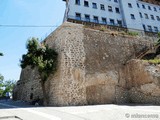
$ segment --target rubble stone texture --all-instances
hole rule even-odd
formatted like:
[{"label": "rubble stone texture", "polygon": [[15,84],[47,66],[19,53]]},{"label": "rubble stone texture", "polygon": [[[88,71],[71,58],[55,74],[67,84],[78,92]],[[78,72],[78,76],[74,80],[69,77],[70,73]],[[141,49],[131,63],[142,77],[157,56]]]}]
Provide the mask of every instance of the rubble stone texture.
[{"label": "rubble stone texture", "polygon": [[[49,76],[46,85],[49,101],[49,105],[60,106],[79,105],[98,104],[115,103],[120,104],[133,102],[136,103],[150,103],[155,104],[159,103],[160,99],[159,83],[160,79],[159,74],[160,71],[159,66],[154,66],[147,64],[144,61],[130,60],[135,58],[143,49],[152,45],[155,39],[155,38],[136,37],[118,34],[113,34],[115,33],[111,31],[107,32],[86,28],[85,26],[72,23],[65,23],[52,33],[45,39],[44,43],[49,45],[49,47],[53,48],[57,51],[59,55],[58,60],[58,67],[57,72],[53,75]],[[14,91],[15,99],[27,101],[32,101],[33,99],[42,98],[42,94],[39,77],[37,70],[27,67],[22,71],[19,83]],[[34,98],[30,99],[31,93],[32,93]]]},{"label": "rubble stone texture", "polygon": [[160,0],[142,0],[140,1],[146,2],[157,5],[160,5]]}]

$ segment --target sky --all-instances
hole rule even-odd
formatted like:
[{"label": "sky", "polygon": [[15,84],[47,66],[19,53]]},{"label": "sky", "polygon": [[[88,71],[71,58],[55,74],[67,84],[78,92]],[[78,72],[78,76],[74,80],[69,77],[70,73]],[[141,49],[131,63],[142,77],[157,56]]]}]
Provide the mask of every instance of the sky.
[{"label": "sky", "polygon": [[54,31],[57,27],[6,27],[1,25],[31,25],[42,26],[46,25],[53,26],[57,26],[62,25],[65,8],[65,4],[66,3],[61,0],[0,0],[0,50],[4,55],[5,56],[0,57],[0,74],[2,74],[3,75],[5,80],[19,80],[21,71],[20,64],[20,60],[23,54],[27,53],[26,47],[26,43],[28,39],[32,37],[36,37],[42,40],[50,33]]}]

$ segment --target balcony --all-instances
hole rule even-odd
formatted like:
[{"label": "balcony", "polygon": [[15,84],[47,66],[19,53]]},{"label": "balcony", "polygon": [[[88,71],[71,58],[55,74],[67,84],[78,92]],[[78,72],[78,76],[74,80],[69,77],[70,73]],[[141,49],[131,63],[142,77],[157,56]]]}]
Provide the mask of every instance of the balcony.
[{"label": "balcony", "polygon": [[126,26],[120,24],[116,24],[112,22],[102,21],[95,19],[84,18],[80,17],[72,16],[68,16],[67,21],[72,22],[74,22],[83,24],[84,23],[89,24],[102,25],[106,25],[120,27],[126,28]]}]

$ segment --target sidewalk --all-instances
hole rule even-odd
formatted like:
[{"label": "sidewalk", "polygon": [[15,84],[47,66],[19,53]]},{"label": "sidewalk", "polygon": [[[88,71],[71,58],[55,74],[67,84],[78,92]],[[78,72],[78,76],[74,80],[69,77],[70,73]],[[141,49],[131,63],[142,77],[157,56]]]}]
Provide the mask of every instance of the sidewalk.
[{"label": "sidewalk", "polygon": [[[17,116],[22,119],[25,120],[160,120],[160,106],[146,105],[116,105],[112,104],[100,105],[82,106],[78,106],[58,107],[37,107],[32,105],[28,105],[27,103],[20,101],[10,101],[6,102],[4,101],[0,101],[0,113],[0,117],[7,116]],[[1,106],[3,106],[3,108],[1,108]]]}]

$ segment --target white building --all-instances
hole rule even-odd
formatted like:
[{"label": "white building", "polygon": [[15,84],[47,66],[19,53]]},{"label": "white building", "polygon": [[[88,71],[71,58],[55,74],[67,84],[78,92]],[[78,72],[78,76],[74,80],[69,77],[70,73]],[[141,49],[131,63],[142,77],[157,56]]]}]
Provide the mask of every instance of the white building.
[{"label": "white building", "polygon": [[160,6],[140,1],[141,0],[62,0],[66,2],[66,10],[64,18],[64,21],[70,20],[74,20],[84,22],[91,22],[99,24],[104,24],[116,26],[120,26],[128,29],[131,30],[145,31],[152,32],[156,32],[160,31]]}]

